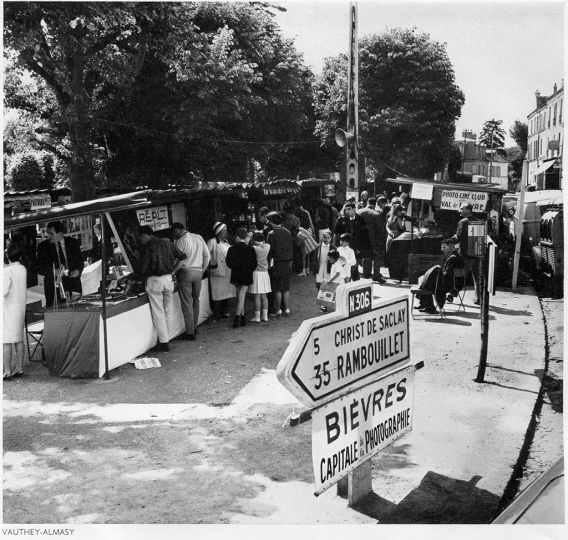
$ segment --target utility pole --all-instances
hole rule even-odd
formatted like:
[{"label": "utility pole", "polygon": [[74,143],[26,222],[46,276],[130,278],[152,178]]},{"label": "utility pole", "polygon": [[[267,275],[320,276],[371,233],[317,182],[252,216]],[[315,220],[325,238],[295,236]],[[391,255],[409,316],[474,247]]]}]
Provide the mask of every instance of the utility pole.
[{"label": "utility pole", "polygon": [[[489,247],[487,243],[487,236],[489,229],[489,211],[487,213],[485,228],[485,242],[483,248],[483,255],[481,260],[480,277],[481,300],[480,305],[481,344],[480,357],[477,376],[474,382],[483,382],[487,364],[489,324],[489,289],[488,285],[489,269]],[[494,143],[494,127],[491,133],[491,153],[489,167],[489,176],[488,183],[491,184],[492,174],[493,145]]]},{"label": "utility pole", "polygon": [[351,1],[349,7],[349,40],[348,73],[347,112],[347,123],[346,130],[341,129],[337,129],[335,133],[335,139],[338,146],[346,148],[346,189],[353,191],[359,191],[359,167],[364,168],[364,157],[359,152],[358,117],[358,108],[359,104],[358,95],[359,84],[358,69],[358,15],[357,2]]}]

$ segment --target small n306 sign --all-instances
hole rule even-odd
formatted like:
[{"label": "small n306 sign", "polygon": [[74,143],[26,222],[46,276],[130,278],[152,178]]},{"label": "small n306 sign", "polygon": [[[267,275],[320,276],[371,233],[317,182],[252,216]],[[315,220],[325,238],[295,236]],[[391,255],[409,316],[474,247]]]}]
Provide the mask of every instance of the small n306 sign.
[{"label": "small n306 sign", "polygon": [[348,316],[351,317],[363,313],[371,311],[372,307],[372,291],[371,286],[363,288],[348,292]]}]

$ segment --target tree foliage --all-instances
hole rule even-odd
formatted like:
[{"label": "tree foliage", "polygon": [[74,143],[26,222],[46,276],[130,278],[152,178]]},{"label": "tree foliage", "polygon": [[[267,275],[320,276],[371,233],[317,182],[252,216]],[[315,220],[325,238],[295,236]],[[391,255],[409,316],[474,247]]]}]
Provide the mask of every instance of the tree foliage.
[{"label": "tree foliage", "polygon": [[21,191],[44,188],[45,187],[45,170],[42,156],[38,153],[29,151],[15,154],[12,159],[8,171],[8,185],[12,190]]},{"label": "tree foliage", "polygon": [[[272,6],[264,3],[142,2],[45,2],[40,5],[15,1],[4,5],[5,41],[9,51],[15,51],[17,67],[33,72],[44,95],[24,92],[15,79],[8,87],[5,104],[21,111],[35,111],[36,137],[44,149],[48,147],[69,165],[71,187],[76,201],[93,196],[97,180],[113,184],[152,183],[157,186],[168,181],[196,177],[214,180],[245,180],[253,159],[275,175],[301,168],[311,157],[302,145],[288,145],[290,141],[308,142],[313,136],[313,113],[311,99],[312,75],[290,41],[283,37],[273,20]],[[272,145],[273,141],[285,143],[282,147]],[[46,123],[38,126],[39,118]]]},{"label": "tree foliage", "polygon": [[[455,130],[455,120],[459,117],[465,97],[455,82],[454,71],[444,45],[430,39],[429,35],[412,29],[397,29],[365,37],[359,41],[359,127],[360,143],[370,162],[379,168],[381,163],[408,175],[431,177],[435,172],[443,169],[450,156]],[[346,126],[347,56],[341,55],[326,60],[323,72],[315,84],[316,132],[324,145],[333,146],[335,128]]]},{"label": "tree foliage", "polygon": [[528,126],[526,123],[516,120],[510,128],[509,133],[511,137],[519,147],[524,155],[526,155],[528,146]]},{"label": "tree foliage", "polygon": [[479,139],[480,143],[492,150],[504,148],[506,131],[501,127],[503,122],[499,120],[492,119],[485,122],[484,123]]}]

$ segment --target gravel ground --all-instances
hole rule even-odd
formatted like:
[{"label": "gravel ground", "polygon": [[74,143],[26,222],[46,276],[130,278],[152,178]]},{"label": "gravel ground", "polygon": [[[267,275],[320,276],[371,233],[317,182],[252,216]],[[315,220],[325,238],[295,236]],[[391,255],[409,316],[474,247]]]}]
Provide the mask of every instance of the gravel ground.
[{"label": "gravel ground", "polygon": [[546,323],[548,347],[548,365],[547,370],[543,375],[544,399],[534,438],[529,451],[529,455],[520,485],[520,490],[545,471],[563,455],[563,351],[564,307],[563,299],[554,299],[545,296],[540,298],[543,312]]}]

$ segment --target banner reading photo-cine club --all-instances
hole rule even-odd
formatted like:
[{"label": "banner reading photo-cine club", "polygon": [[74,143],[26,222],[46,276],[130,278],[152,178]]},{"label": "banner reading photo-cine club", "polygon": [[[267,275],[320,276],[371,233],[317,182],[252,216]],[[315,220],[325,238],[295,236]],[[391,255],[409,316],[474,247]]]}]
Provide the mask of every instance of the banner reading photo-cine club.
[{"label": "banner reading photo-cine club", "polygon": [[489,199],[489,194],[486,192],[466,191],[451,189],[442,189],[441,193],[440,210],[448,210],[457,211],[463,203],[468,203],[472,205],[472,212],[476,213],[481,212],[485,212],[486,210]]}]

